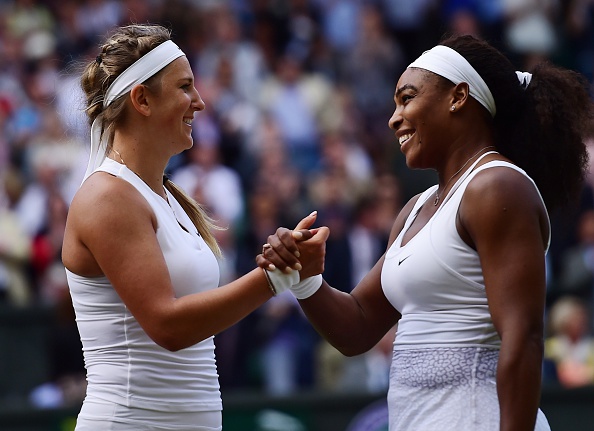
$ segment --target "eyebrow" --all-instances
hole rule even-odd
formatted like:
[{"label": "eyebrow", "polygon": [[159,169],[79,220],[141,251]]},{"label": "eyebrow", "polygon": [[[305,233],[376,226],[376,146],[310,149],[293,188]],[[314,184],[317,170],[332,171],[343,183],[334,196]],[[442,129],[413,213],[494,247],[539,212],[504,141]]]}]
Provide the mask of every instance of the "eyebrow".
[{"label": "eyebrow", "polygon": [[396,90],[395,95],[397,98],[403,91],[411,89],[410,90],[418,91],[418,88],[415,86],[411,84],[406,84]]}]

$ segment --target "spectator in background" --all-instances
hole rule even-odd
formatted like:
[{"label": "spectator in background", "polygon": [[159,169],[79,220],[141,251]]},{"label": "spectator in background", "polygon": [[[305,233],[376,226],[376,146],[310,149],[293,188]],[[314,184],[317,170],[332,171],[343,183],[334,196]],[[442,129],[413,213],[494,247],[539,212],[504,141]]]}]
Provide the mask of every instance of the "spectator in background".
[{"label": "spectator in background", "polygon": [[377,227],[378,233],[384,245],[387,246],[393,222],[402,208],[403,202],[403,198],[401,189],[400,180],[394,174],[388,173],[377,174],[374,180],[373,194],[375,205],[375,223]]},{"label": "spectator in background", "polygon": [[87,155],[81,139],[70,134],[66,129],[61,117],[56,109],[47,109],[42,112],[41,124],[39,130],[30,139],[25,150],[23,162],[35,183],[41,184],[44,176],[41,171],[51,171],[54,177],[52,186],[68,204],[71,200],[73,195],[71,188],[75,180],[79,186],[81,178],[77,177],[80,169],[79,164]]},{"label": "spectator in background", "polygon": [[28,37],[39,32],[53,32],[55,24],[55,19],[48,8],[41,2],[37,0],[16,0],[11,2],[7,2],[2,5],[2,12],[5,21],[8,36],[23,41]]},{"label": "spectator in background", "polygon": [[440,5],[442,12],[441,20],[445,25],[446,29],[454,34],[470,34],[476,36],[481,36],[495,44],[500,48],[502,43],[503,11],[503,0],[442,0]]},{"label": "spectator in background", "polygon": [[352,275],[351,286],[357,285],[372,268],[377,261],[381,256],[387,244],[380,228],[378,213],[378,206],[379,204],[377,195],[370,194],[370,198],[364,198],[359,200],[353,209],[353,215],[348,234],[348,241],[352,257],[350,265],[352,269]]},{"label": "spectator in background", "polygon": [[382,141],[381,137],[385,134],[385,118],[389,116],[392,102],[388,96],[392,90],[394,76],[398,76],[406,66],[406,58],[399,42],[391,37],[380,9],[373,2],[361,6],[359,11],[357,28],[359,33],[355,43],[350,50],[343,55],[342,71],[343,71],[342,81],[352,94],[353,102],[361,114],[359,127],[362,131],[361,135],[364,139],[365,149],[373,159],[380,159],[383,155]]},{"label": "spectator in background", "polygon": [[79,5],[76,11],[75,24],[79,33],[89,45],[96,45],[102,37],[115,27],[120,24],[124,16],[124,10],[120,1],[112,0],[88,0]]},{"label": "spectator in background", "polygon": [[583,73],[594,87],[594,0],[570,0],[566,10],[566,33],[567,41],[564,47],[570,54],[565,60],[574,65],[575,69]]},{"label": "spectator in background", "polygon": [[346,208],[353,208],[355,203],[368,193],[372,185],[373,175],[373,166],[372,161],[367,152],[365,152],[360,143],[351,138],[340,130],[324,134],[321,138],[320,172],[314,173],[306,179],[308,194],[316,208],[321,207],[344,204]]},{"label": "spectator in background", "polygon": [[[369,198],[359,198],[353,205],[342,211],[338,209],[332,210],[321,206],[319,221],[330,228],[331,234],[327,242],[324,276],[328,283],[337,286],[356,286],[372,268],[382,254],[387,244],[387,240],[380,228],[378,206],[378,195],[371,193]],[[387,390],[389,370],[391,359],[391,346],[394,336],[393,331],[389,331],[378,344],[363,355],[356,357],[346,357],[325,340],[321,340],[317,349],[318,382],[322,389],[334,391],[364,391],[377,392]]]},{"label": "spectator in background", "polygon": [[244,37],[238,16],[225,4],[210,7],[205,13],[204,25],[207,27],[205,45],[195,54],[194,65],[198,79],[212,81],[220,70],[222,60],[230,62],[230,68],[229,72],[233,90],[238,96],[245,100],[251,100],[259,94],[262,82],[266,75],[267,69],[262,52],[258,46]]},{"label": "spectator in background", "polygon": [[504,36],[511,52],[518,57],[520,66],[524,69],[530,69],[540,62],[551,58],[555,51],[559,46],[558,26],[556,20],[559,15],[559,0],[502,0],[506,24],[504,32]]},{"label": "spectator in background", "polygon": [[205,102],[210,108],[210,116],[215,124],[211,127],[217,127],[220,135],[218,145],[222,163],[240,173],[245,175],[246,169],[245,165],[250,163],[250,138],[254,135],[259,124],[262,120],[261,114],[257,108],[255,98],[245,99],[243,95],[237,91],[234,81],[235,70],[233,64],[232,59],[222,55],[218,60],[218,66],[213,77],[199,79],[197,86]]},{"label": "spectator in background", "polygon": [[35,296],[29,271],[29,266],[31,257],[32,239],[23,225],[15,207],[23,192],[25,181],[20,171],[13,166],[11,166],[0,171],[1,186],[0,191],[0,302],[18,307],[30,305],[33,301]]},{"label": "spectator in background", "polygon": [[481,35],[480,23],[477,16],[471,9],[461,8],[452,12],[447,21],[448,31],[453,34],[464,35],[472,35],[479,38]]},{"label": "spectator in background", "polygon": [[55,31],[56,41],[56,48],[58,57],[65,65],[74,60],[85,56],[88,50],[94,47],[95,40],[88,40],[85,35],[84,30],[79,24],[79,11],[81,6],[79,1],[75,0],[61,0],[58,7],[54,9],[58,24]]},{"label": "spectator in background", "polygon": [[338,65],[340,66],[341,58],[349,52],[354,46],[358,38],[360,30],[358,23],[361,10],[361,1],[357,0],[317,0],[315,3],[319,4],[320,12],[320,20],[321,32],[326,42],[331,49],[332,55]]},{"label": "spectator in background", "polygon": [[275,200],[279,213],[280,222],[293,225],[300,219],[300,215],[307,211],[311,206],[305,190],[305,177],[291,163],[290,154],[277,123],[269,116],[265,115],[252,139],[253,146],[251,156],[253,160],[253,169],[245,179],[247,184],[248,194],[252,196],[265,193]]},{"label": "spectator in background", "polygon": [[[303,59],[307,65],[311,57],[316,37],[319,32],[319,24],[320,18],[319,9],[314,1],[307,0],[293,0],[288,2],[287,9],[286,41],[284,45],[284,49],[292,52],[297,56]],[[348,3],[342,0],[341,4]],[[347,25],[343,20],[343,25]]]},{"label": "spectator in background", "polygon": [[212,215],[222,227],[237,228],[244,217],[244,206],[241,180],[237,172],[221,163],[219,143],[220,135],[215,123],[207,114],[194,120],[196,125],[196,144],[189,150],[185,154],[187,161],[184,165],[174,170],[172,180],[181,187],[198,202],[202,202]]},{"label": "spectator in background", "polygon": [[405,64],[409,63],[421,52],[429,48],[439,36],[442,31],[436,24],[435,20],[437,15],[439,1],[435,0],[419,0],[415,1],[403,0],[378,0],[387,19],[388,25],[393,37],[401,46],[405,54]]},{"label": "spectator in background", "polygon": [[549,333],[545,342],[545,358],[551,361],[555,365],[558,382],[565,388],[574,388],[594,384],[594,338],[591,331],[591,312],[587,302],[573,296],[562,296],[552,306],[548,315]]},{"label": "spectator in background", "polygon": [[10,142],[7,135],[6,127],[11,111],[11,106],[10,102],[7,98],[2,95],[0,98],[0,172],[7,168],[9,164],[9,158],[11,154]]},{"label": "spectator in background", "polygon": [[[561,261],[561,266],[554,289],[550,296],[553,300],[559,297],[570,295],[580,298],[592,307],[594,304],[594,210],[586,210],[578,216],[576,232],[577,238],[577,244],[564,250]],[[591,328],[594,328],[594,322],[591,322]]]},{"label": "spectator in background", "polygon": [[319,343],[319,338],[307,321],[293,295],[286,292],[281,295],[276,296],[257,311],[259,321],[255,329],[259,347],[260,369],[262,375],[265,392],[271,395],[286,396],[301,390],[313,387],[316,380],[315,354]]},{"label": "spectator in background", "polygon": [[296,52],[287,52],[278,59],[275,69],[275,75],[270,76],[263,84],[259,98],[260,108],[273,119],[276,123],[287,149],[290,163],[302,174],[313,172],[319,169],[320,151],[320,136],[325,131],[331,130],[339,124],[340,118],[340,113],[332,91],[331,82],[321,74],[307,72],[304,68],[303,60]]}]

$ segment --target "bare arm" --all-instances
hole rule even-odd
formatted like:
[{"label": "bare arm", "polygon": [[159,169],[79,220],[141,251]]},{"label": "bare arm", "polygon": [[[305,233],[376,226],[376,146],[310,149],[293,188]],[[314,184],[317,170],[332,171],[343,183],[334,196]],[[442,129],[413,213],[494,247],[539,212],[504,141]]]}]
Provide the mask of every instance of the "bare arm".
[{"label": "bare arm", "polygon": [[[367,351],[377,344],[388,330],[394,326],[401,316],[387,300],[381,288],[381,271],[384,260],[383,255],[373,268],[355,288],[349,293],[332,288],[325,281],[319,290],[309,298],[299,301],[302,309],[317,332],[342,353],[348,356],[358,355]],[[269,240],[277,254],[265,256],[281,269],[298,261],[302,262],[304,267],[308,265],[308,260],[319,258],[308,252],[308,241],[296,242],[290,230],[280,229]],[[415,197],[403,209],[394,223],[389,242],[391,244],[403,227],[406,219],[416,201]],[[260,256],[257,261],[259,266],[265,267],[270,261]],[[297,249],[300,255],[299,260],[293,255]]]},{"label": "bare arm", "polygon": [[507,168],[493,168],[480,173],[469,185],[459,209],[459,230],[466,232],[479,254],[483,271],[489,307],[495,327],[501,338],[501,348],[497,372],[497,384],[501,415],[501,431],[533,430],[540,398],[541,378],[541,367],[543,352],[543,322],[545,291],[545,247],[549,232],[545,210],[533,185],[522,175]]},{"label": "bare arm", "polygon": [[95,276],[105,274],[123,301],[148,335],[158,344],[170,350],[176,350],[190,346],[231,326],[268,300],[272,295],[262,270],[258,268],[237,280],[220,288],[176,298],[172,286],[168,270],[156,237],[156,220],[150,207],[141,195],[126,181],[103,174],[96,174],[88,180],[72,203],[64,241],[63,263],[71,270],[82,275]]},{"label": "bare arm", "polygon": [[360,283],[349,293],[332,288],[325,281],[319,290],[309,298],[299,301],[301,307],[316,331],[338,350],[345,355],[352,356],[363,353],[375,346],[384,335],[399,319],[400,315],[386,299],[381,289],[380,277],[383,260],[383,256]]}]

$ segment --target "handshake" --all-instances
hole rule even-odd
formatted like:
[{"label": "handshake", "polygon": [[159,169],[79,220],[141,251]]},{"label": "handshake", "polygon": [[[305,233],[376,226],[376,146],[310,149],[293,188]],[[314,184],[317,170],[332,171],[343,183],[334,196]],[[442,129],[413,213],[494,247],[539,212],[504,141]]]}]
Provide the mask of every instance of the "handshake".
[{"label": "handshake", "polygon": [[317,217],[318,212],[314,211],[298,223],[294,230],[283,228],[278,228],[275,234],[268,236],[268,242],[263,245],[262,252],[256,258],[256,262],[264,271],[270,288],[274,296],[289,289],[297,299],[305,299],[310,297],[321,287],[323,280],[322,275],[324,268],[326,241],[329,235],[329,228],[323,227],[310,229]]}]

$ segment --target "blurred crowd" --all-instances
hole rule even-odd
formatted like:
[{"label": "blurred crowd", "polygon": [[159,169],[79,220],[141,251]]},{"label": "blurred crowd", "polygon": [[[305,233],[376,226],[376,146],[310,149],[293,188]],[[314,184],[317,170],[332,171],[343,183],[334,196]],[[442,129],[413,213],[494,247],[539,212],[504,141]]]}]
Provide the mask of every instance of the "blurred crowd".
[{"label": "blurred crowd", "polygon": [[[152,22],[171,27],[174,40],[187,54],[196,76],[196,85],[208,108],[194,119],[194,148],[172,159],[167,174],[201,203],[225,229],[216,233],[225,257],[220,261],[223,284],[252,269],[263,242],[279,226],[290,227],[313,210],[319,211],[318,224],[330,226],[325,277],[334,286],[350,290],[383,253],[394,218],[408,199],[437,181],[432,171],[409,171],[387,123],[392,111],[394,87],[403,68],[447,33],[466,33],[484,37],[511,57],[519,70],[528,70],[537,62],[547,60],[580,72],[594,84],[594,0],[4,0],[0,0],[0,305],[19,309],[42,305],[53,309],[58,345],[50,342],[48,360],[54,361],[48,381],[72,396],[56,398],[54,405],[78,401],[85,382],[82,356],[60,253],[68,206],[86,168],[90,132],[79,77],[83,67],[97,55],[99,41],[116,25]],[[366,355],[346,359],[320,339],[305,320],[291,295],[280,295],[240,323],[215,337],[222,390],[258,389],[277,396],[311,388],[334,391],[385,391],[393,332]],[[594,384],[594,175],[588,178],[580,203],[553,218],[553,240],[549,255],[545,381],[569,387]],[[33,398],[43,405],[45,392],[33,392]]]}]

